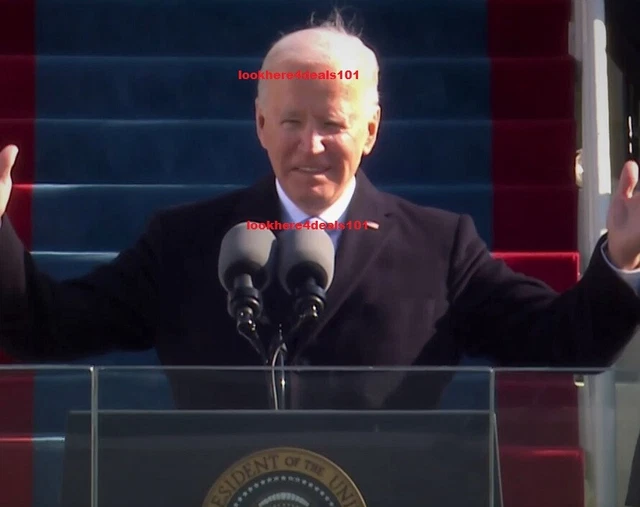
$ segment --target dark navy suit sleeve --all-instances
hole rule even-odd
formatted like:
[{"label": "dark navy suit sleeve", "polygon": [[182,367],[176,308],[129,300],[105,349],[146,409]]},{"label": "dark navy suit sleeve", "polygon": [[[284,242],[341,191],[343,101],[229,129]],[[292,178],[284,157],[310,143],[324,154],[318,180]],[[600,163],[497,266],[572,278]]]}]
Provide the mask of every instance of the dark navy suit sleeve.
[{"label": "dark navy suit sleeve", "polygon": [[157,220],[152,221],[148,229],[135,246],[123,252],[112,262],[83,277],[63,282],[58,282],[38,271],[31,255],[26,251],[8,219],[4,217],[0,231],[0,347],[20,360],[52,360],[71,359],[106,352],[113,349],[144,350],[153,346],[154,327],[158,316],[158,277],[161,253],[159,225]]},{"label": "dark navy suit sleeve", "polygon": [[449,281],[452,322],[456,336],[469,354],[493,357],[500,365],[527,366],[605,366],[611,364],[633,335],[640,320],[640,299],[635,292],[608,264],[601,251],[606,235],[602,238],[596,247],[589,266],[581,280],[568,291],[558,294],[540,281],[513,272],[503,261],[493,259],[487,247],[478,235],[470,217],[464,215],[459,222],[450,265]]}]

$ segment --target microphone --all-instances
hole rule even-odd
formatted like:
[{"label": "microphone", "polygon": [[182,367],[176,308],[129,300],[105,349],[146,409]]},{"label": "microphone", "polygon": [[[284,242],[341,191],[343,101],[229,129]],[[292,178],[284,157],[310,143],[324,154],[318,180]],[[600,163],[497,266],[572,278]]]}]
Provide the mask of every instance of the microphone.
[{"label": "microphone", "polygon": [[236,225],[227,232],[223,238],[220,249],[218,263],[218,274],[220,282],[228,294],[227,310],[230,316],[236,320],[236,326],[238,333],[245,337],[266,363],[268,363],[266,352],[257,332],[257,321],[263,310],[261,292],[269,285],[275,262],[277,244],[275,235],[269,229],[249,229],[247,221]]},{"label": "microphone", "polygon": [[316,320],[324,310],[326,301],[326,293],[332,282],[334,274],[335,251],[330,236],[322,229],[291,229],[281,234],[279,244],[279,257],[278,274],[281,285],[294,299],[294,311],[297,316],[298,321],[294,328],[310,320]]}]

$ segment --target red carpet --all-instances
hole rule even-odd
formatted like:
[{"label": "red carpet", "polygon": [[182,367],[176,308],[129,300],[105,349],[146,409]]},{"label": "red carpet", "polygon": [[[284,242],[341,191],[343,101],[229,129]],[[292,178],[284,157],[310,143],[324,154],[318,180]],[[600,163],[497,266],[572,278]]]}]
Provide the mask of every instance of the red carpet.
[{"label": "red carpet", "polygon": [[500,450],[500,457],[503,464],[502,476],[504,496],[504,507],[584,507],[583,488],[584,473],[582,452],[578,449],[572,447],[547,449],[539,448],[506,446]]},{"label": "red carpet", "polygon": [[[579,266],[577,251],[577,189],[574,182],[575,133],[574,110],[574,64],[568,53],[568,29],[571,13],[571,0],[488,0],[489,52],[492,60],[493,162],[494,201],[493,205],[494,251],[527,253],[495,253],[518,271],[540,278],[557,290],[565,290],[577,281]],[[576,388],[570,375],[500,373],[497,380],[498,425],[503,488],[505,507],[584,507],[584,460],[578,440],[579,428]]]},{"label": "red carpet", "polygon": [[[34,173],[35,134],[34,119],[36,114],[35,75],[35,0],[7,1],[0,1],[0,68],[0,97],[4,98],[0,103],[0,147],[15,143],[20,149],[20,154],[12,176],[14,181],[33,183]],[[1,504],[13,507],[32,507],[33,454],[31,437],[33,425],[33,374],[8,372],[0,374],[0,494]],[[13,198],[10,202],[8,213],[20,236],[29,248],[31,244],[31,193],[23,193],[20,198]],[[10,358],[0,350],[0,364],[11,362]]]}]

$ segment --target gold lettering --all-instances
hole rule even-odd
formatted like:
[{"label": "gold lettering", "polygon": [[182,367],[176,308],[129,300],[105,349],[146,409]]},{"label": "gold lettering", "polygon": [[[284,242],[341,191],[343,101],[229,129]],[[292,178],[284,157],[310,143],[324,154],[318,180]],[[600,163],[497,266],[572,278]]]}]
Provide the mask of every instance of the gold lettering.
[{"label": "gold lettering", "polygon": [[272,470],[276,469],[280,467],[279,460],[280,460],[280,456],[278,454],[274,454],[267,457],[265,458],[269,459],[271,463],[270,464],[268,470]]},{"label": "gold lettering", "polygon": [[329,486],[331,490],[335,495],[343,504],[345,507],[350,505],[354,505],[354,503],[347,504],[343,503],[351,499],[355,501],[354,496],[354,492],[350,490],[349,486],[341,479],[338,478],[338,476],[334,476],[330,481]]},{"label": "gold lettering", "polygon": [[213,496],[210,500],[209,504],[212,506],[217,507],[225,507],[225,504],[221,503],[222,502],[217,496]]},{"label": "gold lettering", "polygon": [[300,458],[296,456],[286,456],[284,462],[285,466],[295,468],[297,468],[300,461]]},{"label": "gold lettering", "polygon": [[242,470],[236,470],[230,474],[230,478],[234,481],[235,481],[236,489],[240,488],[247,480],[246,476]]},{"label": "gold lettering", "polygon": [[246,463],[242,466],[242,471],[244,474],[247,480],[253,477],[255,475],[254,471],[256,469],[250,465],[252,464]]},{"label": "gold lettering", "polygon": [[238,488],[237,484],[235,487],[228,479],[223,483],[227,485],[229,489],[228,490],[224,490],[221,486],[221,491],[229,492],[227,493],[230,495],[238,489]]},{"label": "gold lettering", "polygon": [[311,461],[307,459],[306,461],[305,459],[305,470],[313,473],[321,477],[323,477],[322,476],[324,472],[324,468],[316,463]]},{"label": "gold lettering", "polygon": [[268,458],[267,456],[263,456],[260,460],[254,460],[253,462],[256,472],[256,474],[259,474],[263,472],[268,472],[270,468],[268,462],[267,463]]}]

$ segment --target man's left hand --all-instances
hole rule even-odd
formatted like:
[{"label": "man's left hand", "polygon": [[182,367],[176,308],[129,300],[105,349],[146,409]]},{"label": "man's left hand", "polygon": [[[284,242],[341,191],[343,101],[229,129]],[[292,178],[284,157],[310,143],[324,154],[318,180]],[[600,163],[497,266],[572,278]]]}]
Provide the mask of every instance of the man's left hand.
[{"label": "man's left hand", "polygon": [[636,162],[630,161],[624,165],[616,191],[612,195],[608,211],[607,220],[608,237],[607,254],[610,261],[618,268],[624,270],[631,270],[640,269],[640,193],[633,195],[638,181],[639,168]]}]

